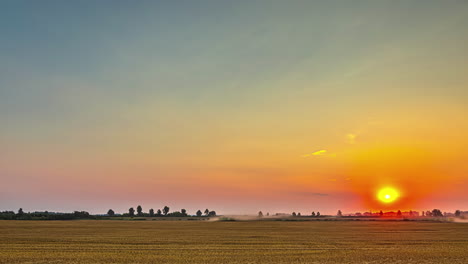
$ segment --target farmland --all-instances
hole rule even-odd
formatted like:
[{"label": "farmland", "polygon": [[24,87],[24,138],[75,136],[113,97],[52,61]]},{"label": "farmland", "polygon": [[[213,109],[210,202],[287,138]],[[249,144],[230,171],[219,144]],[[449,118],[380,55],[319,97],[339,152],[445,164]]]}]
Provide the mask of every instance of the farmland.
[{"label": "farmland", "polygon": [[468,263],[468,225],[458,223],[362,221],[320,221],[316,222],[274,221],[221,222],[196,221],[109,221],[82,220],[78,221],[0,221],[0,263],[286,263]]}]

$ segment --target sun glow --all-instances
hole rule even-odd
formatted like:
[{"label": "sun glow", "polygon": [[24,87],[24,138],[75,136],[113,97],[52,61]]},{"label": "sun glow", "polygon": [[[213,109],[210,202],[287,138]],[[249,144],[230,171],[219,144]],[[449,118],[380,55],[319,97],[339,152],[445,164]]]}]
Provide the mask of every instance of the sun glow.
[{"label": "sun glow", "polygon": [[398,191],[392,188],[387,187],[382,189],[378,192],[377,197],[381,202],[388,203],[394,202],[399,196],[399,195]]}]

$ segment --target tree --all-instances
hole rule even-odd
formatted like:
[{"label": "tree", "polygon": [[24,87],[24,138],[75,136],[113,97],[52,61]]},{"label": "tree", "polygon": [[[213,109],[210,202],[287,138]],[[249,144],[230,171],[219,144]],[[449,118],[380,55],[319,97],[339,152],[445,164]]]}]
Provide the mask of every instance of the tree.
[{"label": "tree", "polygon": [[210,211],[208,210],[210,209],[205,209],[204,213],[207,217],[208,216]]},{"label": "tree", "polygon": [[154,209],[151,208],[149,211],[149,215],[150,217],[154,217],[155,213],[154,215]]},{"label": "tree", "polygon": [[73,216],[75,218],[89,218],[89,216],[90,216],[88,212],[84,211],[74,211]]},{"label": "tree", "polygon": [[169,217],[183,217],[187,216],[178,211],[175,211],[170,213],[166,216]]},{"label": "tree", "polygon": [[320,216],[320,212],[317,212],[316,215],[318,218]]},{"label": "tree", "polygon": [[197,217],[201,217],[202,215],[201,209],[200,211],[199,209],[196,213]]},{"label": "tree", "polygon": [[181,209],[181,211],[182,215],[187,216],[187,214],[186,209]]},{"label": "tree", "polygon": [[343,216],[342,215],[342,214],[341,210],[338,210],[337,215],[339,217]]},{"label": "tree", "polygon": [[456,210],[455,212],[455,216],[458,217],[462,216],[461,215],[461,211],[460,210]]},{"label": "tree", "polygon": [[380,217],[383,217],[384,214],[382,210],[381,209],[379,213]]},{"label": "tree", "polygon": [[134,208],[132,207],[130,208],[129,209],[129,214],[130,216],[134,216],[135,212]]},{"label": "tree", "polygon": [[414,216],[413,215],[413,211],[411,209],[409,212],[410,217]]},{"label": "tree", "polygon": [[137,210],[137,214],[138,216],[142,216],[143,215],[142,211],[142,207],[139,205],[138,204]]},{"label": "tree", "polygon": [[301,215],[301,213],[299,211],[297,215],[299,218]]},{"label": "tree", "polygon": [[443,217],[443,215],[441,211],[442,210],[437,209],[433,209],[432,212],[432,216],[437,217]]},{"label": "tree", "polygon": [[20,216],[20,217],[24,215],[23,209],[21,208],[19,208],[17,215]]},{"label": "tree", "polygon": [[423,210],[422,212],[422,216],[424,217],[425,216],[425,212]]},{"label": "tree", "polygon": [[159,208],[157,211],[157,214],[155,215],[160,216],[162,215],[162,212]]},{"label": "tree", "polygon": [[403,216],[402,215],[401,211],[399,210],[398,209],[397,216],[399,217]]},{"label": "tree", "polygon": [[111,209],[109,209],[107,213],[108,216],[114,216],[115,214],[115,212]]},{"label": "tree", "polygon": [[430,217],[431,215],[432,217],[432,213],[430,211],[426,211],[426,216]]},{"label": "tree", "polygon": [[292,214],[293,217],[296,217],[296,213],[294,211]]},{"label": "tree", "polygon": [[316,215],[317,214],[313,211],[311,214],[312,217],[315,217]]},{"label": "tree", "polygon": [[268,211],[266,215],[269,216],[270,215]]},{"label": "tree", "polygon": [[263,217],[263,215],[262,211],[259,211],[258,213],[258,217]]},{"label": "tree", "polygon": [[208,214],[208,216],[213,217],[217,215],[215,211],[210,211]]},{"label": "tree", "polygon": [[166,215],[169,213],[170,208],[167,206],[166,205],[163,209],[163,214]]}]

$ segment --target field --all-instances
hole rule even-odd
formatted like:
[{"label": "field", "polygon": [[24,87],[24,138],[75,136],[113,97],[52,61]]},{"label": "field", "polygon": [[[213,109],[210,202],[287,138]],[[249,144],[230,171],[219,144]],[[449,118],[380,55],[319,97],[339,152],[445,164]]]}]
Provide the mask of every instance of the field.
[{"label": "field", "polygon": [[325,221],[313,222],[274,221],[228,222],[174,221],[93,221],[0,221],[0,263],[202,263],[442,263],[468,263],[468,224],[420,222]]}]

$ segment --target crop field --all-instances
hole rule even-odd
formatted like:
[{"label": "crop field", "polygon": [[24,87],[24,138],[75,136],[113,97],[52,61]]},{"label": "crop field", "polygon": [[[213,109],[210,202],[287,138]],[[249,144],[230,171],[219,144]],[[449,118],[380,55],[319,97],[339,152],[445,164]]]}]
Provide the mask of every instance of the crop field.
[{"label": "crop field", "polygon": [[213,222],[201,221],[86,221],[0,221],[0,263],[202,263],[433,263],[464,264],[468,263],[468,224],[455,223],[360,221],[319,221],[315,222],[277,221]]}]

